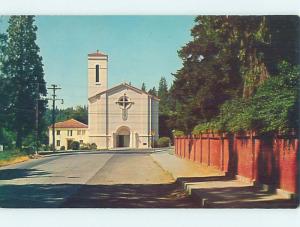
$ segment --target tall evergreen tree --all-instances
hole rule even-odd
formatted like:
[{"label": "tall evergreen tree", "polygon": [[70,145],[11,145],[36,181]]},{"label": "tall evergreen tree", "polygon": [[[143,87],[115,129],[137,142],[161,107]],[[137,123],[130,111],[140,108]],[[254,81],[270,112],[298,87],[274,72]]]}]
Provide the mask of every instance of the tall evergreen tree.
[{"label": "tall evergreen tree", "polygon": [[151,89],[149,89],[148,93],[152,95],[157,96],[157,91],[155,87],[155,86]]},{"label": "tall evergreen tree", "polygon": [[6,56],[7,42],[7,38],[6,34],[0,34],[0,128],[3,127],[5,120],[6,117],[8,117],[7,114],[7,109],[9,105],[9,100],[7,87],[6,82],[7,84],[7,78],[3,71],[3,68]]},{"label": "tall evergreen tree", "polygon": [[[35,127],[35,113],[36,101],[47,94],[44,76],[42,58],[39,54],[40,49],[36,43],[36,38],[37,27],[34,23],[34,16],[11,16],[8,22],[9,25],[7,31],[8,35],[7,50],[7,58],[3,68],[8,80],[10,81],[10,92],[11,102],[10,110],[13,116],[11,123],[11,127],[16,133],[16,146],[20,148],[22,146],[22,142],[24,138],[34,131]],[[46,109],[46,101],[39,101],[39,121],[41,122],[43,118],[43,115]]]},{"label": "tall evergreen tree", "polygon": [[146,92],[146,86],[144,82],[143,82],[141,87],[141,91],[142,90]]},{"label": "tall evergreen tree", "polygon": [[168,114],[170,110],[170,100],[168,88],[167,82],[165,78],[166,77],[161,77],[159,84],[158,93],[158,97],[160,98],[160,102],[159,109],[160,113]]},{"label": "tall evergreen tree", "polygon": [[9,104],[10,102],[8,93],[9,93],[7,85],[8,81],[6,76],[3,72],[3,68],[6,56],[7,42],[7,38],[6,34],[4,34],[0,33],[0,144],[5,145],[7,144],[7,140],[6,136],[7,132],[7,123],[10,119],[8,118],[10,117],[8,111]]}]

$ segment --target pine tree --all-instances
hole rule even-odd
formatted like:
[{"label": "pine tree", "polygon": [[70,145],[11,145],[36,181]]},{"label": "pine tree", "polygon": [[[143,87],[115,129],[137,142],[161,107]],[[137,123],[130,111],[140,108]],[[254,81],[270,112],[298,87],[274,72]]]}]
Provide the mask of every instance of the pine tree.
[{"label": "pine tree", "polygon": [[159,109],[160,113],[163,113],[168,114],[168,113],[170,110],[170,100],[168,88],[167,82],[165,78],[166,77],[161,77],[159,84],[158,92],[158,96],[160,99]]},{"label": "pine tree", "polygon": [[155,86],[151,89],[149,89],[148,93],[152,95],[157,96],[157,91],[155,87]]},{"label": "pine tree", "polygon": [[141,90],[146,92],[146,86],[144,82],[143,81],[141,88]]},{"label": "pine tree", "polygon": [[7,42],[7,38],[6,34],[4,34],[0,33],[0,144],[5,145],[7,145],[7,132],[6,127],[7,129],[7,124],[10,120],[8,111],[9,104],[10,102],[8,93],[9,93],[7,85],[7,80],[6,76],[3,72],[3,67],[5,60],[6,56]]},{"label": "pine tree", "polygon": [[[42,58],[39,54],[39,48],[36,43],[36,38],[37,27],[34,23],[34,16],[11,16],[8,23],[9,25],[7,31],[8,35],[7,50],[7,58],[4,65],[4,72],[7,76],[7,78],[10,82],[10,91],[11,103],[10,110],[13,116],[11,124],[11,128],[16,132],[16,146],[20,148],[22,147],[22,143],[23,139],[35,130],[35,114],[36,101],[47,94],[44,76]],[[46,109],[46,101],[39,101],[39,120],[42,121],[43,117],[42,117]]]}]

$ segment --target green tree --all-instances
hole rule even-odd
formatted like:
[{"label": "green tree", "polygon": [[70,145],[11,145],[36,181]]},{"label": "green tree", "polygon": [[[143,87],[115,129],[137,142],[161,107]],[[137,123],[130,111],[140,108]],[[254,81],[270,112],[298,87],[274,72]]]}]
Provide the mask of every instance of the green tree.
[{"label": "green tree", "polygon": [[146,86],[144,82],[143,81],[141,88],[141,90],[146,92]]},{"label": "green tree", "polygon": [[[6,60],[3,67],[4,74],[6,75],[9,82],[9,87],[11,100],[10,111],[13,117],[12,118],[10,128],[16,132],[16,146],[20,148],[22,145],[24,138],[34,131],[35,127],[35,114],[36,100],[41,98],[41,96],[45,96],[47,92],[44,77],[42,58],[39,54],[39,48],[36,42],[36,38],[37,27],[34,23],[34,16],[11,16],[8,22],[9,25],[7,30],[8,36]],[[40,100],[39,105],[39,120],[42,121],[43,117],[42,117],[46,109],[46,102]]]},{"label": "green tree", "polygon": [[155,86],[151,89],[149,89],[148,93],[152,95],[157,96],[157,91],[155,87]]},{"label": "green tree", "polygon": [[158,97],[160,98],[159,111],[161,113],[168,114],[170,111],[170,100],[168,87],[167,82],[165,78],[166,77],[161,77],[159,84],[158,91]]},{"label": "green tree", "polygon": [[[83,123],[88,124],[88,110],[87,106],[83,105],[85,106],[68,107],[70,108],[62,109],[57,109],[56,112],[56,122],[63,121],[73,118]],[[46,114],[46,121],[48,126],[52,124],[52,111],[51,109],[47,109]]]},{"label": "green tree", "polygon": [[[226,101],[238,97],[251,98],[255,93],[257,88],[274,73],[279,62],[286,57],[289,62],[297,62],[299,56],[299,17],[281,16],[200,16],[195,19],[196,24],[191,32],[193,39],[179,51],[179,55],[182,59],[183,63],[183,67],[174,74],[175,78],[173,87],[171,91],[172,95],[176,102],[175,107],[175,116],[181,120],[176,123],[178,128],[188,132],[192,129],[195,124],[209,121],[216,117],[220,111],[220,106]],[[286,42],[289,50],[284,50]]]},{"label": "green tree", "polygon": [[0,144],[2,144],[6,145],[13,141],[11,141],[10,137],[11,139],[10,133],[7,129],[7,122],[9,122],[10,118],[9,119],[10,116],[8,110],[9,105],[10,101],[8,86],[7,85],[8,81],[6,76],[3,72],[3,68],[6,56],[7,44],[7,38],[6,34],[4,34],[0,33]]}]

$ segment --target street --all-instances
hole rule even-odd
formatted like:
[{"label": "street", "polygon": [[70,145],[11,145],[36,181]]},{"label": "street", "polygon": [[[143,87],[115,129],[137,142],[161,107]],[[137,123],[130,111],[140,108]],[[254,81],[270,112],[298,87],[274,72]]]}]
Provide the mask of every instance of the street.
[{"label": "street", "polygon": [[55,154],[51,154],[41,158],[22,163],[0,168],[0,207],[7,207],[15,208],[80,207],[132,208],[155,208],[164,207],[168,208],[177,207],[200,207],[187,196],[174,181],[171,175],[160,167],[150,156],[150,152],[130,150],[123,151],[99,151]]}]

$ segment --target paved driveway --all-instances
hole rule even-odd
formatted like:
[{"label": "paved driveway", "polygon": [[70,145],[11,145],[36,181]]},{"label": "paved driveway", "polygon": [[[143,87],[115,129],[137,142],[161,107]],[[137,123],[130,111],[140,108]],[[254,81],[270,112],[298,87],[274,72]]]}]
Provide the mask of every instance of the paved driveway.
[{"label": "paved driveway", "polygon": [[102,152],[95,151],[91,152],[71,153],[49,155],[40,159],[34,160],[0,169],[0,207],[125,207],[195,207],[197,206],[191,199],[186,197],[185,193],[174,183],[174,179],[153,160],[149,152],[139,151],[124,151]]}]

